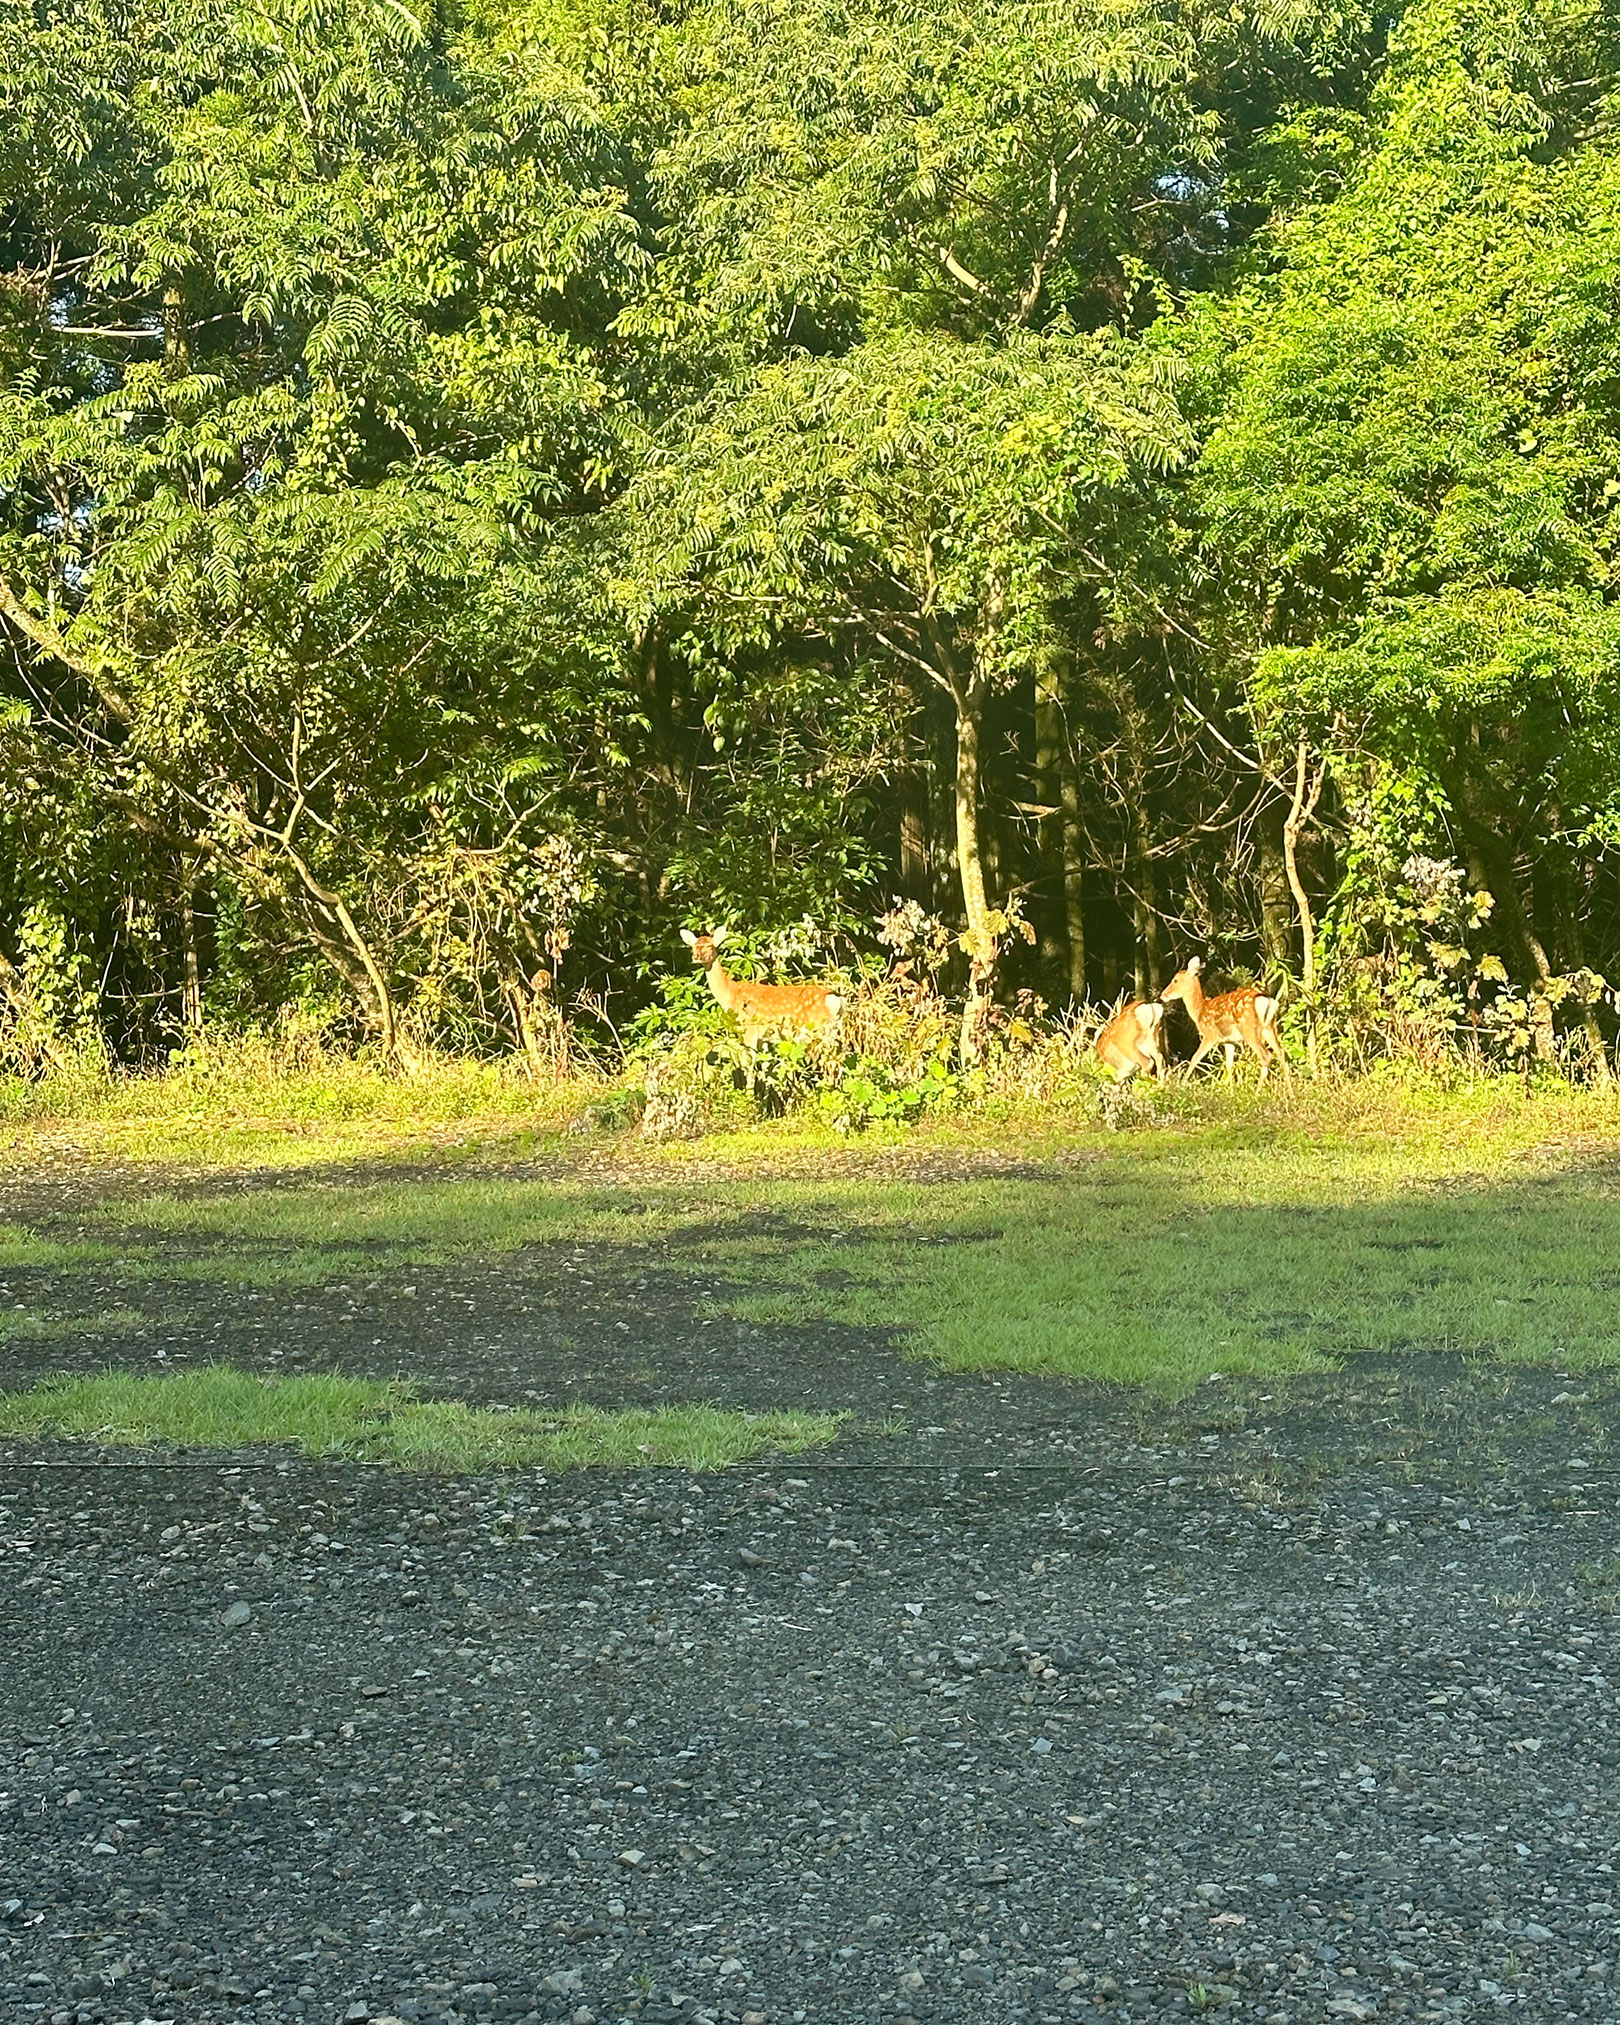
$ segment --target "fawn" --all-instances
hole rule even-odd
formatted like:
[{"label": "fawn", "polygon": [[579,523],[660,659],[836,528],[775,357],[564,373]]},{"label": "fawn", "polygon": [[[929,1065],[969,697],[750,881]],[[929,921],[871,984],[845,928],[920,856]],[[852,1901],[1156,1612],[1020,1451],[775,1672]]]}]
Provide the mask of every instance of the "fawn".
[{"label": "fawn", "polygon": [[1165,1006],[1157,1001],[1137,1001],[1126,1004],[1110,1019],[1097,1036],[1094,1047],[1098,1060],[1114,1073],[1117,1085],[1122,1085],[1144,1069],[1162,1079],[1166,1070],[1160,1030],[1165,1016]]},{"label": "fawn", "polygon": [[1266,1081],[1274,1054],[1287,1076],[1292,1073],[1278,1033],[1279,1000],[1250,985],[1213,997],[1205,997],[1201,979],[1201,959],[1194,955],[1161,992],[1162,1003],[1180,1001],[1195,1020],[1201,1043],[1187,1066],[1189,1074],[1217,1045],[1225,1050],[1227,1080],[1233,1079],[1238,1048],[1246,1045],[1260,1061],[1260,1082]]},{"label": "fawn", "polygon": [[725,970],[717,952],[727,933],[723,927],[701,935],[684,928],[680,932],[691,952],[693,961],[704,969],[710,990],[720,1005],[734,1016],[749,1048],[772,1036],[800,1039],[816,1039],[834,1029],[845,1002],[840,994],[818,985],[764,985],[733,979]]}]

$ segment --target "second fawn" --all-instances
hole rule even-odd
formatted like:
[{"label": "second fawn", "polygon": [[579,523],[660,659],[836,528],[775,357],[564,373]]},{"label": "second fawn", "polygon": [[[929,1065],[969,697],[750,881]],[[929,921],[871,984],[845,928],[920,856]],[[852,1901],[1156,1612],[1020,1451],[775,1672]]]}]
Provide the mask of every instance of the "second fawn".
[{"label": "second fawn", "polygon": [[846,1001],[840,994],[818,985],[763,985],[731,978],[717,953],[727,933],[723,927],[701,935],[684,928],[680,931],[692,954],[693,961],[704,969],[710,990],[720,1005],[734,1016],[750,1049],[766,1038],[814,1039],[832,1030]]},{"label": "second fawn", "polygon": [[1144,1069],[1162,1079],[1166,1070],[1160,1030],[1165,1016],[1165,1006],[1159,1002],[1136,1001],[1125,1005],[1104,1025],[1094,1044],[1095,1053],[1104,1066],[1113,1072],[1117,1084],[1122,1085]]},{"label": "second fawn", "polygon": [[1267,1080],[1274,1055],[1286,1074],[1292,1074],[1278,1033],[1279,1000],[1250,985],[1211,998],[1204,994],[1201,977],[1201,959],[1195,956],[1173,978],[1160,995],[1163,1002],[1181,1001],[1196,1023],[1201,1043],[1188,1064],[1188,1074],[1217,1046],[1225,1050],[1227,1080],[1233,1078],[1238,1048],[1246,1046],[1260,1061],[1260,1082]]}]

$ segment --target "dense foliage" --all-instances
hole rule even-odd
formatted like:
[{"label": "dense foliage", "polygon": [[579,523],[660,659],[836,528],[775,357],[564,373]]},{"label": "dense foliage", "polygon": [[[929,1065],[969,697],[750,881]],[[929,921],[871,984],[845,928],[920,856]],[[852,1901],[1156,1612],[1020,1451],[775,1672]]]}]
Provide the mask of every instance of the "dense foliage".
[{"label": "dense foliage", "polygon": [[551,1056],[564,1019],[619,1031],[685,958],[676,930],[723,921],[801,962],[877,963],[876,919],[906,899],[974,1003],[1034,991],[1052,1005],[1160,985],[1178,956],[1278,979],[1379,1047],[1450,1032],[1506,1057],[1613,1040],[1605,971],[1620,973],[1620,156],[1620,16],[1591,0],[907,0],[467,0],[467,4],[245,0],[0,0],[0,1052],[25,1067],[90,1046],[149,1061],[206,1024],[320,1020],[402,1057],[428,1042]]}]

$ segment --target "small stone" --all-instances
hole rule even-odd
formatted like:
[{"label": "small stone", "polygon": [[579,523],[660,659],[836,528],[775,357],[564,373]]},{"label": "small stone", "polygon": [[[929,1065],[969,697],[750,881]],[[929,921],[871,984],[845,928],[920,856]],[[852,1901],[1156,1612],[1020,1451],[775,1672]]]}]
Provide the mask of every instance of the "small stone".
[{"label": "small stone", "polygon": [[364,2025],[371,2015],[367,2002],[357,2000],[349,2005],[343,2014],[344,2025]]},{"label": "small stone", "polygon": [[755,1568],[763,1565],[763,1556],[751,1549],[744,1548],[739,1551],[739,1560],[742,1567]]},{"label": "small stone", "polygon": [[630,1849],[619,1852],[618,1861],[629,1868],[636,1868],[641,1866],[646,1860],[645,1852],[638,1849]]},{"label": "small stone", "polygon": [[238,1628],[245,1625],[251,1621],[253,1613],[250,1605],[244,1601],[236,1601],[229,1605],[221,1614],[221,1623],[227,1628]]},{"label": "small stone", "polygon": [[556,1995],[576,1994],[582,1991],[583,1985],[582,1972],[576,1968],[561,1968],[548,1973],[540,1986],[547,1994]]},{"label": "small stone", "polygon": [[1046,1737],[1038,1737],[1033,1742],[1030,1748],[1032,1753],[1038,1755],[1047,1755],[1053,1748],[1051,1740]]}]

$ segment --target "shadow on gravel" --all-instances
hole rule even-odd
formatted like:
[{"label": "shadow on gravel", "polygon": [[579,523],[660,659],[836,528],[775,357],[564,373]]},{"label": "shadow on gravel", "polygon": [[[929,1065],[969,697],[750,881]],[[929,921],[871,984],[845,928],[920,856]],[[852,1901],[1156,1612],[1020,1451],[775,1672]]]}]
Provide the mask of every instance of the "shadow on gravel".
[{"label": "shadow on gravel", "polygon": [[[828,1226],[852,1222],[833,1194],[815,1224],[765,1209],[716,1220],[691,1190],[681,1231],[602,1241],[523,1239],[525,1204],[547,1200],[548,1179],[498,1176],[502,1246],[444,1261],[410,1257],[479,1227],[475,1205],[491,1180],[367,1165],[327,1177],[244,1177],[245,1189],[290,1202],[259,1226],[216,1177],[199,1197],[204,1227],[174,1227],[174,1194],[160,1198],[169,1225],[145,1225],[139,1197],[12,1226],[12,1263],[0,1267],[0,1389],[21,1389],[56,1371],[172,1371],[217,1362],[270,1376],[338,1372],[407,1379],[427,1395],[502,1405],[659,1405],[699,1399],[754,1411],[809,1406],[852,1415],[835,1455],[841,1462],[1045,1466],[1158,1474],[1222,1472],[1251,1499],[1293,1495],[1335,1470],[1369,1462],[1459,1479],[1508,1462],[1562,1471],[1572,1451],[1603,1467],[1614,1437],[1614,1376],[1457,1355],[1443,1333],[1393,1350],[1350,1353],[1325,1370],[1211,1380],[1179,1398],[1012,1371],[947,1371],[908,1356],[899,1329],[817,1319],[813,1311],[847,1274],[826,1270]],[[1519,1317],[1537,1296],[1527,1269],[1579,1278],[1579,1296],[1607,1316],[1605,1286],[1620,1277],[1620,1210],[1605,1163],[1588,1174],[1333,1210],[1269,1205],[1224,1211],[1223,1244],[1266,1305],[1278,1257],[1297,1291],[1320,1230],[1333,1233],[1328,1273],[1376,1275],[1382,1304],[1447,1300],[1448,1273],[1471,1298]],[[981,1227],[924,1243],[989,1257],[1018,1208],[1027,1173],[972,1180]],[[607,1214],[621,1227],[654,1217],[657,1191],[591,1187],[575,1210],[581,1226]],[[751,1323],[724,1310],[748,1283],[752,1259],[805,1318]],[[412,1228],[364,1238],[355,1203],[416,1184],[424,1191],[404,1204]],[[1137,1207],[1161,1245],[1191,1250],[1198,1235],[1177,1199],[1148,1194]],[[1121,1305],[1105,1325],[1130,1333],[1139,1311]],[[1115,1290],[1152,1305],[1149,1275]],[[335,1215],[343,1229],[328,1245],[315,1228]],[[1288,1327],[1279,1297],[1266,1327]],[[1207,1326],[1226,1326],[1230,1314],[1214,1305]],[[805,1286],[791,1288],[801,1244]]]},{"label": "shadow on gravel", "polygon": [[[1616,1382],[1602,1370],[1458,1354],[1484,1313],[1498,1352],[1543,1348],[1561,1303],[1588,1356],[1616,1347],[1612,1289],[1620,1284],[1620,1207],[1612,1163],[1489,1186],[1462,1183],[1361,1204],[1226,1204],[1216,1219],[1194,1220],[1180,1175],[1145,1178],[1123,1160],[1036,1171],[1007,1163],[927,1176],[936,1190],[954,1179],[975,1220],[963,1228],[895,1230],[891,1214],[913,1178],[884,1177],[881,1198],[827,1180],[802,1185],[791,1211],[758,1201],[716,1209],[699,1186],[513,1170],[492,1174],[367,1164],[328,1172],[225,1177],[155,1196],[124,1191],[0,1228],[0,1388],[25,1388],[49,1372],[164,1371],[215,1361],[264,1374],[342,1373],[409,1380],[425,1394],[486,1404],[644,1406],[699,1400],[756,1411],[809,1406],[849,1414],[843,1461],[937,1461],[1230,1472],[1256,1496],[1367,1459],[1457,1477],[1511,1456],[1561,1469],[1573,1446],[1595,1464],[1610,1453]],[[1237,1271],[1262,1332],[1283,1339],[1324,1314],[1376,1314],[1383,1335],[1408,1311],[1411,1339],[1372,1353],[1344,1346],[1329,1369],[1208,1381],[1175,1400],[1018,1371],[950,1371],[910,1356],[899,1328],[818,1318],[854,1276],[829,1260],[915,1257],[1005,1275],[1007,1246],[1032,1198],[1048,1216],[1084,1172],[1073,1241],[1098,1243],[1097,1218],[1118,1248],[1118,1278],[1083,1289],[1120,1305],[1071,1319],[1104,1332],[1175,1324],[1179,1299],[1201,1307],[1204,1333],[1233,1329],[1235,1307],[1199,1289]],[[749,1321],[727,1312],[756,1276],[797,1320]],[[876,1202],[890,1217],[872,1254],[859,1217]],[[1174,1261],[1175,1287],[1138,1263],[1148,1245]],[[1120,1217],[1137,1219],[1141,1244],[1119,1241]]]},{"label": "shadow on gravel", "polygon": [[[262,1456],[115,1458],[62,1446],[0,1449],[0,2020],[59,2025],[144,2017],[275,2025],[394,2018],[416,2025],[845,2025],[1132,2025],[1211,2014],[1256,2025],[1402,2019],[1612,2020],[1619,1939],[1611,1856],[1620,1839],[1620,1490],[1611,1371],[1457,1355],[1458,1324],[1492,1313],[1498,1351],[1567,1310],[1606,1323],[1620,1226],[1608,1173],[1343,1206],[1225,1205],[1214,1237],[1169,1185],[1097,1184],[1131,1301],[1202,1298],[1200,1327],[1226,1326],[1219,1276],[1238,1267],[1274,1319],[1310,1310],[1310,1286],[1412,1321],[1405,1337],[1327,1370],[1203,1382],[1180,1399],[1007,1372],[948,1373],[904,1356],[894,1330],[816,1319],[830,1231],[855,1231],[843,1198],[800,1247],[792,1225],[706,1217],[589,1242],[576,1228],[452,1258],[403,1257],[397,1238],[321,1250],[307,1175],[287,1273],[232,1274],[265,1232],[224,1206],[204,1234],[76,1207],[4,1235],[0,1385],[113,1361],[147,1371],[219,1359],[261,1372],[352,1370],[490,1402],[815,1404],[855,1415],[834,1450],[701,1480],[658,1470],[439,1479]],[[976,1177],[975,1271],[1051,1179]],[[719,1310],[755,1268],[780,1298],[802,1268],[801,1316],[748,1323]],[[441,1235],[477,1220],[441,1174]]]}]

